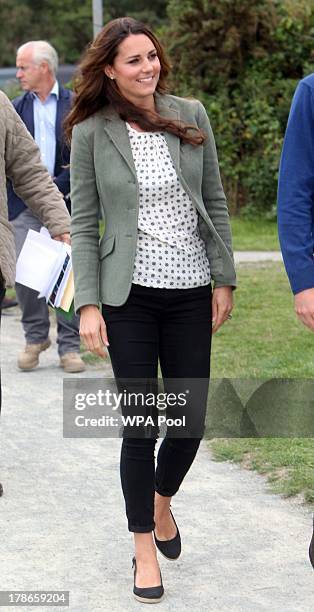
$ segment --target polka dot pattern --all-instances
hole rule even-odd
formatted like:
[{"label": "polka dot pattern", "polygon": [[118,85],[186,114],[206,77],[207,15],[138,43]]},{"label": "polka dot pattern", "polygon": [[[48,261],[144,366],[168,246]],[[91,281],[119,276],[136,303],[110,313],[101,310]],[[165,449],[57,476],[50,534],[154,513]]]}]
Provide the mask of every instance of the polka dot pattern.
[{"label": "polka dot pattern", "polygon": [[172,161],[164,134],[153,132],[139,132],[126,123],[139,185],[139,208],[137,248],[132,282],[145,286],[165,288],[188,288],[206,285],[210,282],[210,268],[204,243],[199,234],[197,212],[190,198],[181,185]]}]

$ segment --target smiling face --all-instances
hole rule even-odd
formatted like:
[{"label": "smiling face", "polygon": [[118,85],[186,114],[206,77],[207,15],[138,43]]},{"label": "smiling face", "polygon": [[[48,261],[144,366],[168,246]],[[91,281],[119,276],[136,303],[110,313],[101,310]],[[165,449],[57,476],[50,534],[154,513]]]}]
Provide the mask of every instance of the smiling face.
[{"label": "smiling face", "polygon": [[141,34],[131,34],[119,45],[118,52],[115,58],[112,66],[105,66],[105,73],[109,78],[113,77],[122,95],[137,106],[148,108],[154,108],[154,93],[159,79],[160,71],[160,63],[155,46],[148,36]]}]

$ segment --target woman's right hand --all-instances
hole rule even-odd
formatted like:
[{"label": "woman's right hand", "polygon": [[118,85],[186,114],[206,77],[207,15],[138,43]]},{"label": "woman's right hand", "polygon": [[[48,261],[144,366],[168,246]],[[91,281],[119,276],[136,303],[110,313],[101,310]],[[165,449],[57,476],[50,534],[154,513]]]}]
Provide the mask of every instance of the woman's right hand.
[{"label": "woman's right hand", "polygon": [[105,359],[107,353],[104,346],[108,347],[109,345],[105,322],[97,306],[93,305],[87,305],[80,308],[80,335],[85,345],[88,350]]}]

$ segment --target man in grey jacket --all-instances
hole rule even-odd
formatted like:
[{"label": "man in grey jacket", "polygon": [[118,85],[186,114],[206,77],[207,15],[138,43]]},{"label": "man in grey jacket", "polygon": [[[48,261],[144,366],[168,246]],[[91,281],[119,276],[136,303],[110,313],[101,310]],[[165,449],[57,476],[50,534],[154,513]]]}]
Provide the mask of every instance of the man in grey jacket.
[{"label": "man in grey jacket", "polygon": [[[17,194],[21,197],[47,228],[53,238],[70,243],[70,217],[61,194],[41,162],[39,149],[9,100],[4,93],[0,92],[0,315],[1,313],[1,304],[7,286],[13,286],[15,281],[15,264],[16,258],[13,229],[8,219],[6,179],[10,179]],[[0,378],[0,411],[1,409],[1,376]],[[4,492],[0,484],[0,496]]]}]

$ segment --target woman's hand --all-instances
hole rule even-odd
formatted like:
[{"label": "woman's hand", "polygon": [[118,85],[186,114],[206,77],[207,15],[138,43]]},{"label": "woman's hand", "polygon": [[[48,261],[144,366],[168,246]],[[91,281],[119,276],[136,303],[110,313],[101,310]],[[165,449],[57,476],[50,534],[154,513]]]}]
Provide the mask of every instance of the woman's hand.
[{"label": "woman's hand", "polygon": [[231,286],[226,286],[213,289],[212,304],[212,333],[214,334],[219,328],[227,319],[233,308],[233,292]]},{"label": "woman's hand", "polygon": [[80,308],[80,335],[87,349],[92,352],[105,359],[107,353],[104,346],[108,347],[109,345],[105,322],[97,306],[93,305],[87,305]]}]

